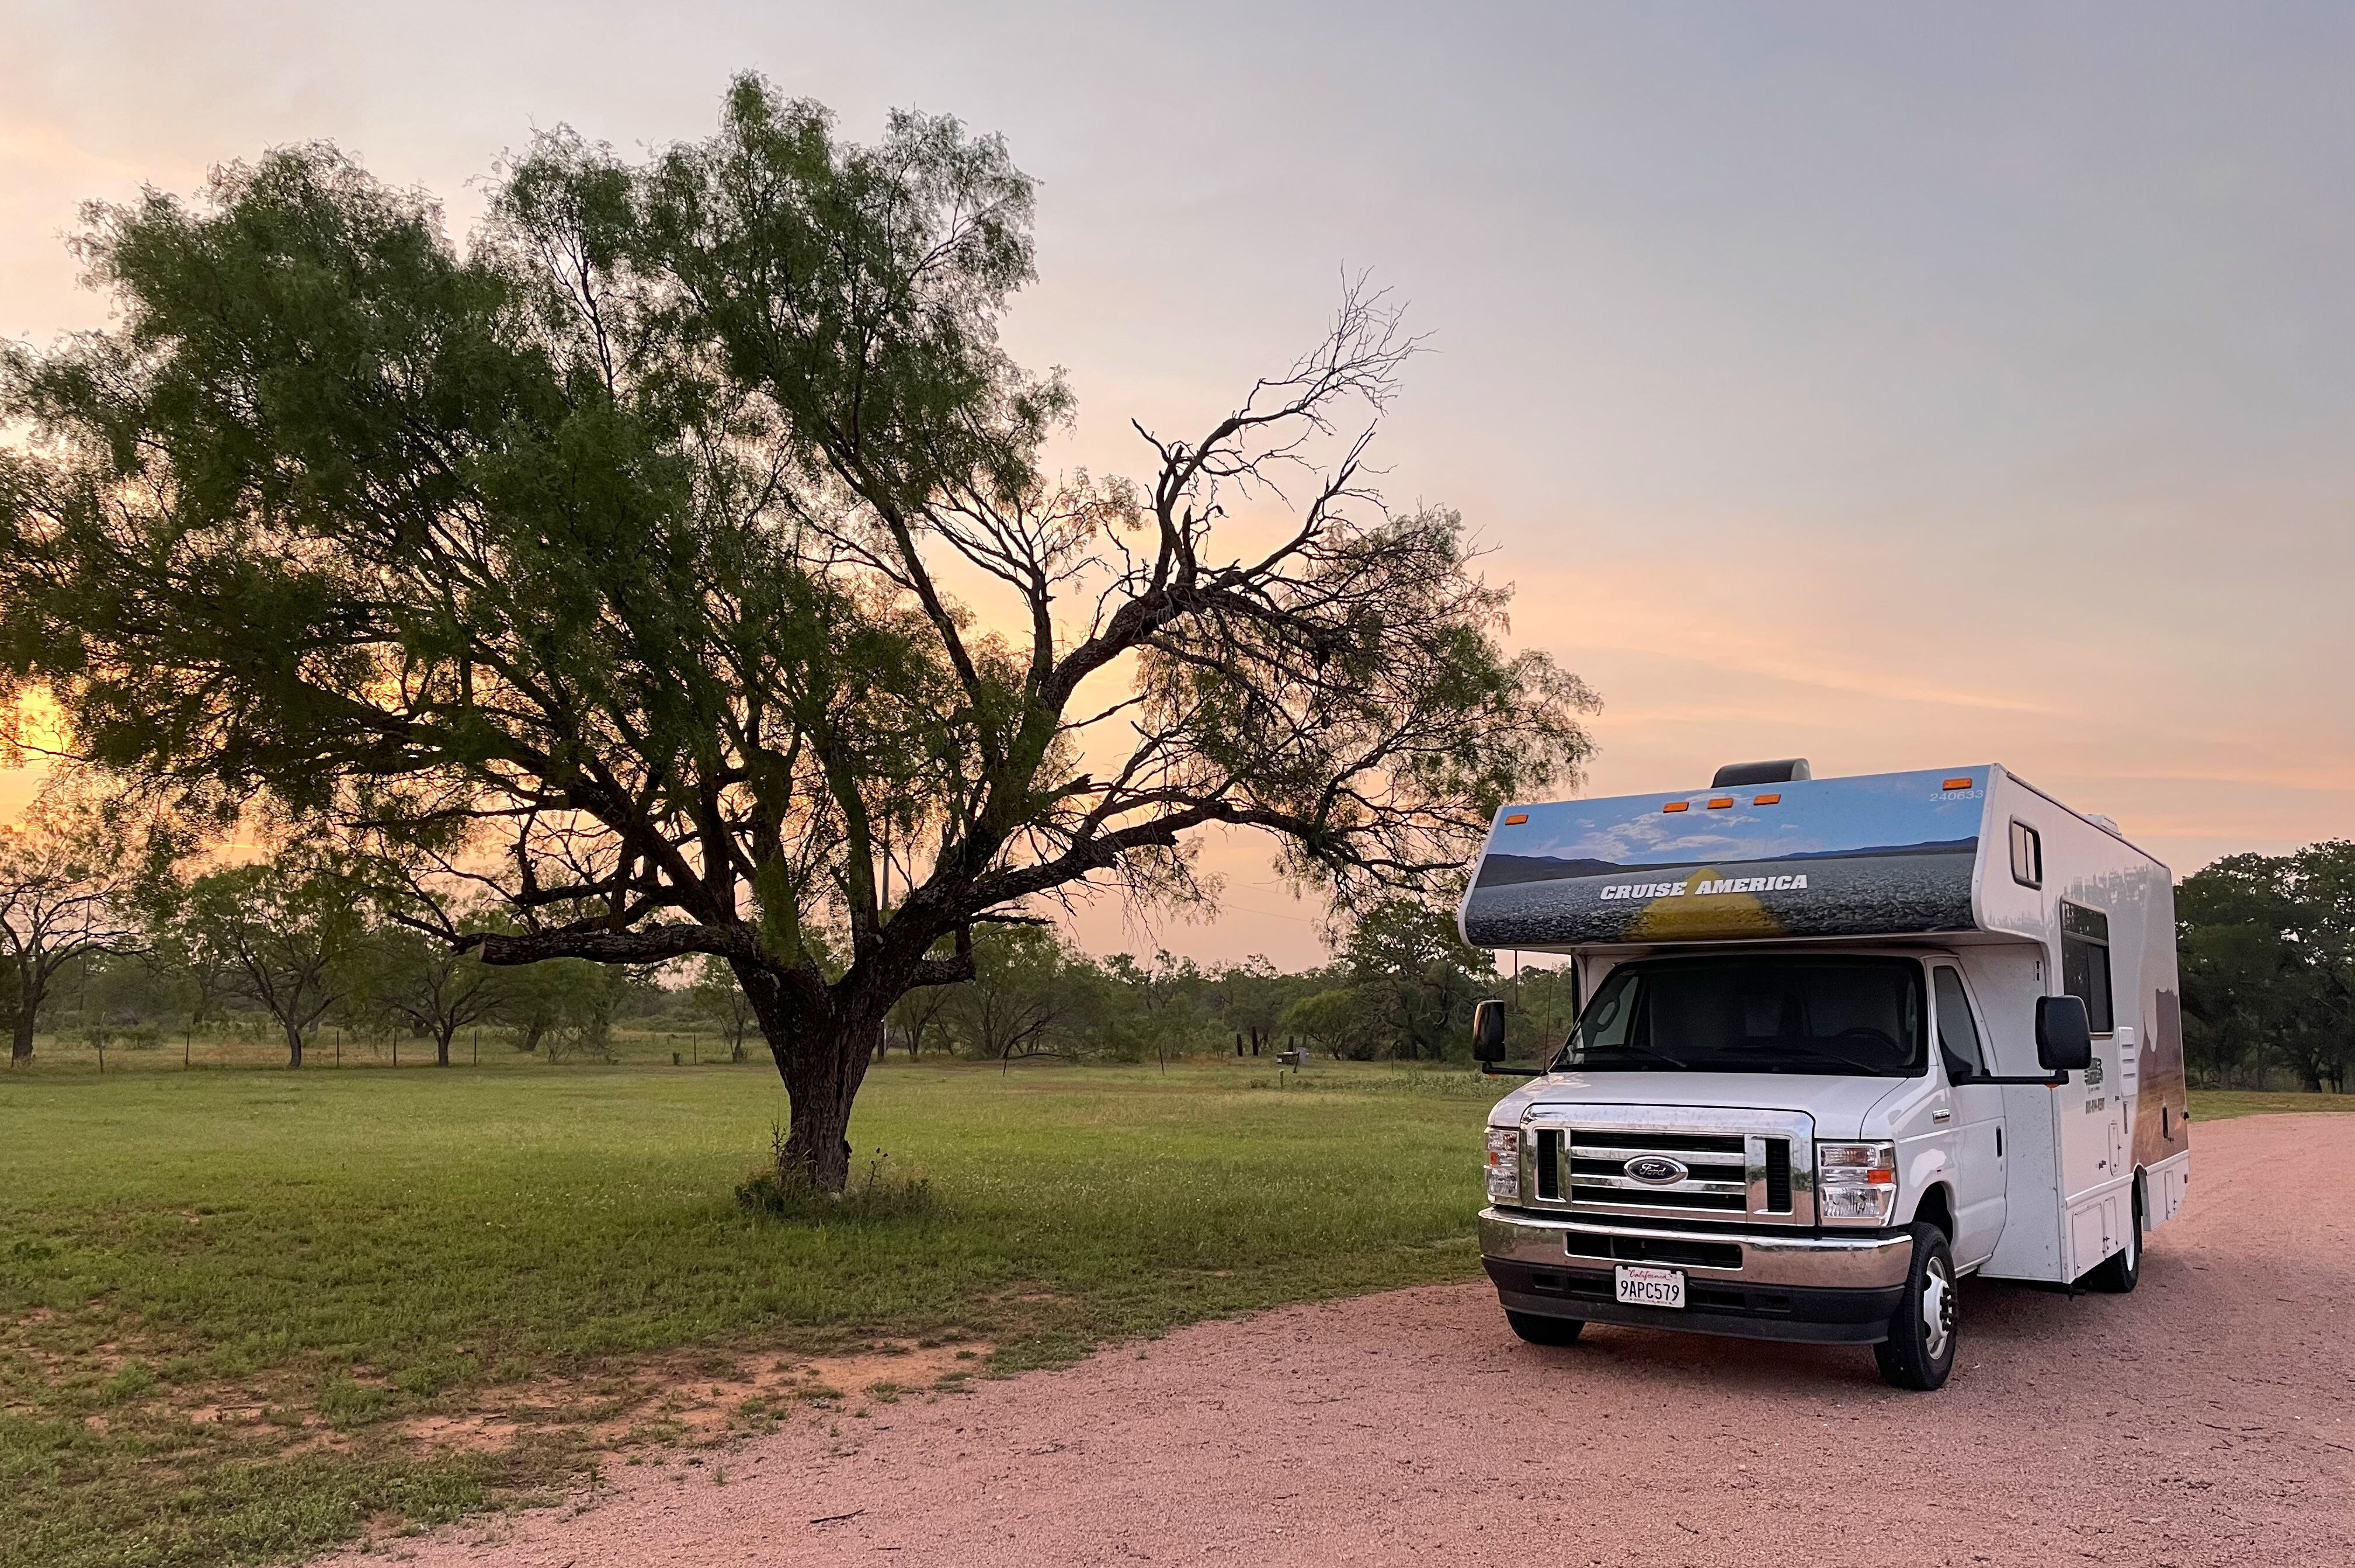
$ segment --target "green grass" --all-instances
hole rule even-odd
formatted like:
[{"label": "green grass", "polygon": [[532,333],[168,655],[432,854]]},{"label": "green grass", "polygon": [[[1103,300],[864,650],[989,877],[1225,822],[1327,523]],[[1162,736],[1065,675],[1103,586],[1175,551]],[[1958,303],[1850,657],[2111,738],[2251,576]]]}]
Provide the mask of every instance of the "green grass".
[{"label": "green grass", "polygon": [[[1286,1300],[1474,1275],[1476,1125],[1502,1086],[1465,1074],[1321,1064],[1295,1081],[1258,1061],[1138,1068],[890,1064],[871,1075],[854,1130],[861,1174],[879,1168],[892,1200],[787,1219],[754,1219],[730,1197],[785,1107],[768,1067],[549,1066],[502,1050],[477,1070],[325,1064],[298,1072],[178,1068],[176,1052],[110,1053],[108,1077],[62,1052],[0,1079],[0,1565],[173,1564],[277,1558],[536,1495],[579,1475],[603,1452],[698,1438],[646,1397],[652,1378],[717,1377],[755,1351],[842,1352],[880,1340],[968,1346],[954,1371],[1055,1364],[1107,1340]],[[2355,1110],[2355,1096],[2195,1092],[2200,1119],[2285,1110]],[[449,1422],[527,1414],[519,1438],[485,1449],[438,1440]],[[769,1392],[736,1403],[739,1431],[794,1419],[797,1402]],[[922,1386],[867,1372],[867,1399],[898,1399]]]},{"label": "green grass", "polygon": [[2218,1120],[2253,1115],[2285,1113],[2355,1113],[2355,1094],[2310,1093],[2296,1092],[2194,1090],[2189,1093],[2189,1105],[2193,1120]]},{"label": "green grass", "polygon": [[[1469,1076],[1321,1066],[1281,1091],[1269,1064],[1017,1069],[894,1063],[871,1074],[853,1131],[860,1166],[923,1179],[928,1198],[783,1221],[748,1216],[730,1197],[784,1106],[766,1067],[491,1068],[477,1071],[182,1071],[157,1060],[119,1075],[42,1066],[0,1078],[0,1564],[173,1564],[292,1556],[361,1532],[434,1520],[534,1492],[577,1474],[600,1448],[680,1434],[642,1405],[646,1370],[714,1375],[752,1350],[839,1351],[880,1339],[972,1344],[983,1353],[957,1365],[1003,1371],[1065,1360],[1104,1340],[1286,1300],[1473,1275],[1477,1124],[1497,1088]],[[486,1451],[435,1444],[419,1422],[529,1407],[541,1417],[524,1440]]]}]

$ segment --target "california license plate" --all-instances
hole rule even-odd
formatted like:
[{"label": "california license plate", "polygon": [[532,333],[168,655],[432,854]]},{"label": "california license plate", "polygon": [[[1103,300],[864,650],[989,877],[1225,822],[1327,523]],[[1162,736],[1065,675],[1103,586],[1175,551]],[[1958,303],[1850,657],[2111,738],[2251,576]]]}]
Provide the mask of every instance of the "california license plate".
[{"label": "california license plate", "polygon": [[1620,1304],[1683,1309],[1686,1305],[1684,1271],[1673,1269],[1620,1265],[1614,1269],[1615,1296]]}]

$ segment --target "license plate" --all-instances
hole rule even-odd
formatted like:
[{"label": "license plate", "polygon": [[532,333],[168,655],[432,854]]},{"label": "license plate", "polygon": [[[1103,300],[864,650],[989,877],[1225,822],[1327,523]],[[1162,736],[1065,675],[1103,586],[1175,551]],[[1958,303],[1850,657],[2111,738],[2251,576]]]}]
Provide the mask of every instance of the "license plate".
[{"label": "license plate", "polygon": [[1686,1305],[1684,1271],[1672,1269],[1621,1265],[1614,1269],[1615,1296],[1618,1303],[1625,1304],[1682,1309]]}]

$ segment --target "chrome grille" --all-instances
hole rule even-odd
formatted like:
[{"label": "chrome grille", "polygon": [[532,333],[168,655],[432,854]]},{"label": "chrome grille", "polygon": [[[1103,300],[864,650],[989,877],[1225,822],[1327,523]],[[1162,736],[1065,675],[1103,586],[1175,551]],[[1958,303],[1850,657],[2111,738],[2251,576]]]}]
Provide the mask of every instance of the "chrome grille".
[{"label": "chrome grille", "polygon": [[1814,1222],[1812,1122],[1802,1113],[1574,1105],[1533,1107],[1523,1125],[1524,1191],[1530,1208],[1653,1220],[1685,1219],[1747,1223],[1806,1224]]},{"label": "chrome grille", "polygon": [[[1634,1204],[1660,1209],[1681,1208],[1740,1214],[1749,1211],[1745,1138],[1742,1136],[1606,1131],[1573,1127],[1567,1136],[1572,1202]],[[1646,1162],[1663,1162],[1685,1173],[1681,1179],[1664,1184],[1632,1173]]]}]

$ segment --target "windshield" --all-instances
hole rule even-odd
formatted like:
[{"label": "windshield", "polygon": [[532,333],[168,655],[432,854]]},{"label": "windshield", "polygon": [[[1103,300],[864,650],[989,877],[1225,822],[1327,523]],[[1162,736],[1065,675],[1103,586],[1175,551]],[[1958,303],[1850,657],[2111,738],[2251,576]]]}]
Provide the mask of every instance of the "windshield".
[{"label": "windshield", "polygon": [[1905,958],[1783,955],[1685,958],[1638,962],[1614,968],[1585,1009],[1554,1063],[1556,1070],[1736,1072],[1906,1076],[1924,1067],[1923,983],[1919,965]]}]

